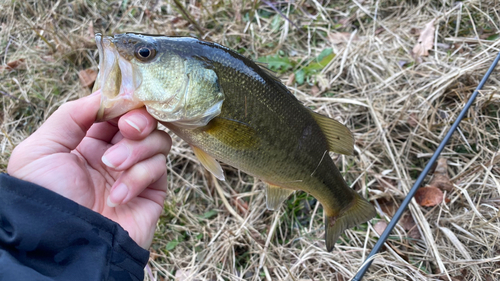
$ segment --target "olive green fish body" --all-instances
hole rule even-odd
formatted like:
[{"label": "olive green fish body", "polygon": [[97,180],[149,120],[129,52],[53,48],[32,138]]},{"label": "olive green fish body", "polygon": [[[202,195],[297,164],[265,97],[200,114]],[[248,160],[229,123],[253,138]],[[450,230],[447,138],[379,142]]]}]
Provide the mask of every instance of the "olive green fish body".
[{"label": "olive green fish body", "polygon": [[202,57],[216,72],[225,97],[221,113],[204,127],[193,129],[184,129],[165,124],[189,143],[199,147],[215,158],[259,178],[264,181],[285,188],[309,192],[336,214],[353,200],[353,195],[328,153],[328,143],[324,134],[309,110],[300,103],[283,85],[277,84],[275,79],[250,60],[244,59],[243,64],[232,62],[241,58],[234,58],[232,51],[221,48],[205,46],[200,53],[193,53],[194,57]]},{"label": "olive green fish body", "polygon": [[96,83],[103,93],[102,109],[99,116],[101,120],[109,119],[133,108],[145,105],[150,113],[193,147],[195,153],[205,167],[222,180],[224,173],[214,158],[237,168],[260,179],[268,184],[267,195],[268,208],[273,209],[293,190],[302,190],[309,193],[321,202],[324,208],[327,250],[331,250],[339,236],[345,229],[368,220],[376,214],[373,206],[349,188],[329,155],[329,151],[346,154],[352,154],[353,139],[348,129],[336,121],[315,113],[301,104],[276,77],[250,60],[223,46],[190,38],[157,37],[133,34],[125,34],[106,38],[96,37],[101,57],[100,67],[103,74]]}]

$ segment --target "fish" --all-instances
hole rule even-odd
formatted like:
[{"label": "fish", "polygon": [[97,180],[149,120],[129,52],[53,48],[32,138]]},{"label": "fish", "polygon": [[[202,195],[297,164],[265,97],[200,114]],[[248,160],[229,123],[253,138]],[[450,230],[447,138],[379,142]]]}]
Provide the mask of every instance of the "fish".
[{"label": "fish", "polygon": [[271,210],[278,208],[293,192],[299,190],[309,193],[322,204],[324,216],[326,249],[331,252],[340,235],[347,229],[368,221],[377,214],[373,205],[349,187],[328,152],[352,155],[354,148],[354,136],[347,127],[338,121],[317,113],[303,105],[271,71],[225,46],[189,37],[173,37],[133,33],[125,33],[112,36],[95,35],[99,56],[99,72],[93,91],[101,90],[101,103],[96,121],[106,121],[121,115],[133,109],[146,106],[147,112],[190,145],[201,164],[219,180],[225,179],[219,160],[259,179],[266,184],[266,207]]}]

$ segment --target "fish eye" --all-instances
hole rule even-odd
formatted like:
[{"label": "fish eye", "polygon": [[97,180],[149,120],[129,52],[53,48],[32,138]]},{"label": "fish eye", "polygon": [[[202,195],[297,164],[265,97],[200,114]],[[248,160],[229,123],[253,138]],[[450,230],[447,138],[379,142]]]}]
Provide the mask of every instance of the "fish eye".
[{"label": "fish eye", "polygon": [[150,60],[155,57],[156,51],[154,48],[147,46],[140,46],[135,52],[135,54],[136,58],[140,60],[145,62]]}]

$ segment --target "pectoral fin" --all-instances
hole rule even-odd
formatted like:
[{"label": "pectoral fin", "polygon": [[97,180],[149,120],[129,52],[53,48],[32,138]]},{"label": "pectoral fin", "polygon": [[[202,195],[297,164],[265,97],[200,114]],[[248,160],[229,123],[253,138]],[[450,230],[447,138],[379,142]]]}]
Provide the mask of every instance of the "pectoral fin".
[{"label": "pectoral fin", "polygon": [[223,143],[231,147],[239,149],[249,149],[254,148],[259,145],[260,140],[254,128],[248,124],[237,120],[234,120],[221,117],[216,117],[203,129],[206,133],[216,138]]},{"label": "pectoral fin", "polygon": [[194,153],[203,166],[209,171],[217,178],[220,180],[224,181],[225,180],[224,173],[220,165],[217,161],[216,159],[209,155],[204,151],[197,147],[193,145],[191,145],[192,149],[193,149]]},{"label": "pectoral fin", "polygon": [[313,117],[316,121],[327,138],[329,147],[329,151],[342,154],[349,155],[353,155],[354,140],[353,136],[349,129],[346,126],[335,120],[330,118],[311,111]]},{"label": "pectoral fin", "polygon": [[287,189],[278,186],[267,183],[266,198],[266,205],[268,210],[274,210],[278,208],[279,208],[280,204],[290,196],[294,191],[295,190]]}]

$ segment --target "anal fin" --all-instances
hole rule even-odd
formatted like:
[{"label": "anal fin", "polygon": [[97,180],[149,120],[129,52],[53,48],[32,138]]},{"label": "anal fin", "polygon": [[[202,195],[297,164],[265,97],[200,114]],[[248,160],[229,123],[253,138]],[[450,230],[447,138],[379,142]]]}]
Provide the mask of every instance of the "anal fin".
[{"label": "anal fin", "polygon": [[295,190],[288,189],[267,183],[266,196],[266,205],[268,210],[274,210],[278,208],[284,200],[286,200]]},{"label": "anal fin", "polygon": [[223,170],[217,160],[215,159],[211,156],[201,149],[193,145],[191,145],[192,149],[193,149],[194,153],[203,166],[209,171],[218,179],[224,181],[225,179]]}]

